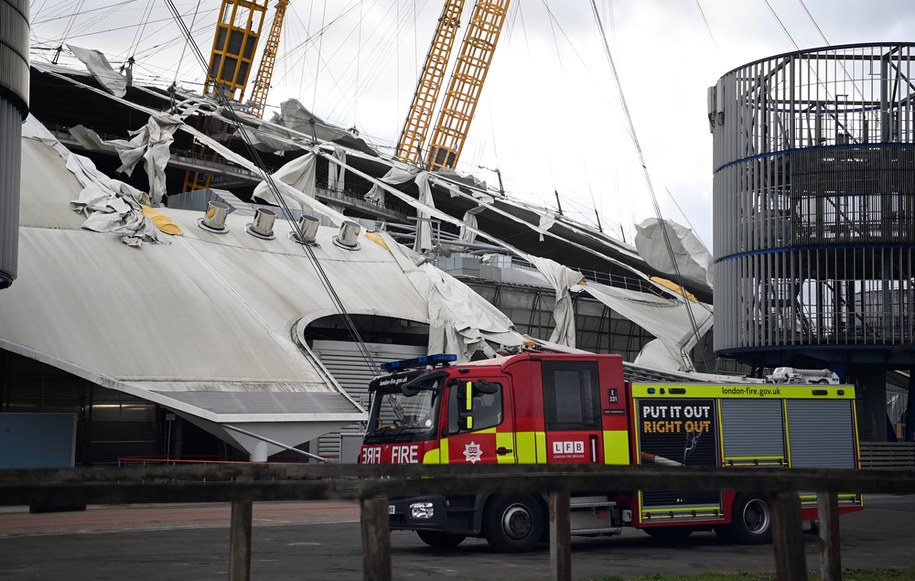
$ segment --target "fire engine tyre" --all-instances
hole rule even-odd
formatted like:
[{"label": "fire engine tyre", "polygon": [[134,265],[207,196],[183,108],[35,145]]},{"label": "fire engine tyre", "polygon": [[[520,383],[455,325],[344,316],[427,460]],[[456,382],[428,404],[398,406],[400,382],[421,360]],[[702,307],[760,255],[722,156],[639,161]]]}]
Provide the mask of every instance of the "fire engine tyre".
[{"label": "fire engine tyre", "polygon": [[448,550],[457,547],[466,537],[462,535],[437,531],[416,530],[417,534],[424,543],[430,547],[441,550]]},{"label": "fire engine tyre", "polygon": [[735,499],[732,513],[733,523],[725,530],[725,536],[730,538],[734,541],[743,544],[765,544],[772,541],[772,519],[771,508],[768,501],[764,496],[756,495],[746,495],[740,494]]},{"label": "fire engine tyre", "polygon": [[484,516],[484,535],[492,548],[501,552],[526,552],[532,550],[541,539],[545,526],[544,522],[545,518],[543,508],[533,497],[527,495],[495,496],[487,507]]}]

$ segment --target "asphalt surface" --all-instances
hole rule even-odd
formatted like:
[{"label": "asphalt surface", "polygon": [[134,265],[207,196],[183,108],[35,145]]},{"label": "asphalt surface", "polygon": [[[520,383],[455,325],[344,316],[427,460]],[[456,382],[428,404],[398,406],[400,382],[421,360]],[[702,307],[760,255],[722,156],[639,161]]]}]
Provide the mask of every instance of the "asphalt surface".
[{"label": "asphalt surface", "polygon": [[[129,507],[93,506],[82,512],[30,514],[23,508],[0,508],[0,580],[47,579],[106,579],[193,580],[226,579],[228,574],[228,505],[146,505]],[[308,579],[338,581],[362,579],[358,507],[355,503],[314,502],[310,503],[255,503],[252,549],[252,579],[290,580]],[[772,546],[739,546],[724,544],[712,533],[697,533],[677,545],[662,544],[637,530],[628,530],[620,538],[573,538],[573,579],[592,579],[613,574],[628,578],[652,573],[681,574],[709,571],[728,572],[774,571]],[[413,533],[396,532],[392,534],[392,566],[394,579],[494,579],[535,581],[550,579],[547,548],[520,555],[494,554],[482,540],[469,539],[453,552],[438,552],[424,546]],[[842,564],[845,569],[915,567],[915,496],[868,498],[866,510],[841,517]],[[811,570],[818,568],[818,544],[816,535],[806,535],[807,567]]]}]

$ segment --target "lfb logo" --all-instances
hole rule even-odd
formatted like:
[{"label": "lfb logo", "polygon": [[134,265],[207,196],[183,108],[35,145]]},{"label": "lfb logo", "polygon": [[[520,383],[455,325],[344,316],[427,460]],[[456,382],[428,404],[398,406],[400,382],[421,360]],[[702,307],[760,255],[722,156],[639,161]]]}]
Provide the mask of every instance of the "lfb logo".
[{"label": "lfb logo", "polygon": [[584,441],[554,441],[552,445],[553,453],[554,455],[561,454],[584,454]]}]

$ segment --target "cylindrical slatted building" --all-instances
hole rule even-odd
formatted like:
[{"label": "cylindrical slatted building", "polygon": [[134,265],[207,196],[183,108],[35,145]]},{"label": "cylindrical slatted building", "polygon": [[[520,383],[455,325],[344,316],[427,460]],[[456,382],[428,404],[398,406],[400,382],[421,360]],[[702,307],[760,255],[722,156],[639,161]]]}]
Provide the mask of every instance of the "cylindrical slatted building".
[{"label": "cylindrical slatted building", "polygon": [[0,74],[0,289],[8,287],[17,276],[20,172],[21,164],[21,125],[28,112],[29,78],[29,39],[28,0],[0,0]]},{"label": "cylindrical slatted building", "polygon": [[915,84],[913,43],[838,46],[800,51],[759,60],[726,73],[709,92],[709,118],[714,139],[715,351],[757,366],[831,367],[859,382],[871,415],[862,417],[862,433],[869,439],[884,440],[885,371],[915,366]]}]

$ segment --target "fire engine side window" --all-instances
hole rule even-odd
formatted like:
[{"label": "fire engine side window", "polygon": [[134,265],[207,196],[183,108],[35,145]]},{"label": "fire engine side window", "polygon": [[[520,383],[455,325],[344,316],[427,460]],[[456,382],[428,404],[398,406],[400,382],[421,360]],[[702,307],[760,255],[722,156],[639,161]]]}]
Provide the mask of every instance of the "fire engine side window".
[{"label": "fire engine side window", "polygon": [[601,430],[600,395],[598,377],[598,366],[596,362],[546,362],[542,362],[542,378],[544,393],[545,421],[547,430]]},{"label": "fire engine side window", "polygon": [[503,407],[502,388],[501,384],[491,382],[491,385],[496,387],[496,393],[489,394],[478,391],[472,391],[472,409],[470,413],[473,419],[473,426],[471,430],[466,429],[460,420],[459,413],[466,407],[466,403],[462,398],[464,393],[456,381],[450,387],[448,410],[448,425],[447,434],[453,434],[474,431],[494,427],[502,423],[503,415]]}]

